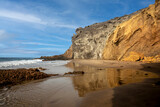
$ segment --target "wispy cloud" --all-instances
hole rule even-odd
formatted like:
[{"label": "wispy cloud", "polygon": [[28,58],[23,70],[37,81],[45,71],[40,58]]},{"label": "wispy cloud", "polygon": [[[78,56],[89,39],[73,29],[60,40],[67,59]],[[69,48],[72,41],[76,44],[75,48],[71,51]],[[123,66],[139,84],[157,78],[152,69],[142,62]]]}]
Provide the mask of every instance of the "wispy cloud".
[{"label": "wispy cloud", "polygon": [[66,24],[56,23],[52,23],[54,24],[51,24],[51,26],[58,27],[67,28],[69,28],[74,29],[79,27],[76,25],[74,25],[70,24],[72,25]]},{"label": "wispy cloud", "polygon": [[58,51],[66,51],[68,49],[66,48],[37,48],[34,50],[48,50],[51,51],[49,50]]},{"label": "wispy cloud", "polygon": [[37,45],[50,46],[65,46],[63,45],[51,44],[44,43],[32,42],[21,42],[21,44],[32,45]]},{"label": "wispy cloud", "polygon": [[4,30],[1,29],[0,32],[0,41],[4,40],[5,39],[12,38],[10,37],[14,36],[8,33]]},{"label": "wispy cloud", "polygon": [[16,48],[12,49],[14,48],[7,48],[5,49],[4,49],[0,52],[3,53],[12,53],[12,55],[14,51],[14,53],[23,54],[33,54],[38,53],[38,51],[32,50],[28,50]]},{"label": "wispy cloud", "polygon": [[3,17],[14,19],[15,19],[19,20],[33,23],[44,24],[44,25],[48,23],[41,21],[43,20],[35,16],[30,14],[26,14],[18,12],[5,10],[0,10],[0,16]]},{"label": "wispy cloud", "polygon": [[46,25],[44,26],[56,27],[65,28],[69,28],[74,29],[78,27],[78,26],[70,24],[65,24],[65,21],[64,24],[62,20],[62,22],[57,22],[56,23],[57,19],[47,20],[48,19],[43,19],[39,17],[35,16],[37,15],[25,13],[15,11],[0,9],[0,17],[4,17],[6,18],[18,20],[20,21],[32,23]]},{"label": "wispy cloud", "polygon": [[60,40],[70,42],[72,41],[61,37],[55,36],[51,36],[53,37]]},{"label": "wispy cloud", "polygon": [[5,48],[6,46],[5,45],[0,43],[0,48]]},{"label": "wispy cloud", "polygon": [[6,36],[6,32],[4,30],[0,30],[0,40],[4,39]]}]

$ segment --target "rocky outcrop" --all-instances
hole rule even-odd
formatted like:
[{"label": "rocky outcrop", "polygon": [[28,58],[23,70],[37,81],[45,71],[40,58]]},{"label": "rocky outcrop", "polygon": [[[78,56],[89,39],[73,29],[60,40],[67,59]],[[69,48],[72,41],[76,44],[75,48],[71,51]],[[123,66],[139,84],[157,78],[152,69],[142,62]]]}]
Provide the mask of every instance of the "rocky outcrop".
[{"label": "rocky outcrop", "polygon": [[70,47],[63,55],[65,58],[72,59],[73,55],[72,50],[72,44]]},{"label": "rocky outcrop", "polygon": [[72,38],[73,54],[73,58],[76,59],[102,59],[102,56],[103,50],[106,44],[106,41],[112,33],[113,33],[117,26],[122,23],[128,20],[134,15],[140,12],[141,11],[138,11],[134,13],[129,15],[126,15],[122,17],[117,17],[108,21],[100,23],[98,23],[88,26],[84,28],[79,27],[81,28],[76,29],[76,33]]},{"label": "rocky outcrop", "polygon": [[6,69],[6,70],[4,69],[0,70],[0,88],[4,86],[10,86],[23,83],[24,82],[34,80],[41,79],[52,76],[56,76],[58,74],[47,74],[39,71],[44,70],[46,69],[40,68],[33,68],[27,69],[23,68],[21,69]]},{"label": "rocky outcrop", "polygon": [[131,52],[130,51],[130,55],[122,60],[125,61],[136,61],[149,62],[160,62],[160,55],[152,56],[148,56],[150,57],[143,56],[145,55],[141,53]]},{"label": "rocky outcrop", "polygon": [[73,57],[72,52],[72,44],[70,47],[64,54],[52,56],[42,56],[39,58],[44,60],[42,61],[46,61],[59,60],[68,60],[72,59],[72,55]]},{"label": "rocky outcrop", "polygon": [[[143,10],[139,13],[131,17],[129,20],[122,23],[118,26],[117,27],[112,34],[108,39],[106,42],[106,44],[103,53],[103,58],[109,60],[129,60],[129,54],[132,61],[133,57],[136,58],[136,55],[130,54],[132,52],[138,53],[146,57],[146,61],[150,57],[154,57],[160,54],[160,1],[158,0],[155,1],[157,2],[153,5],[151,5],[147,8]],[[142,59],[138,59],[136,60],[140,60]]]}]

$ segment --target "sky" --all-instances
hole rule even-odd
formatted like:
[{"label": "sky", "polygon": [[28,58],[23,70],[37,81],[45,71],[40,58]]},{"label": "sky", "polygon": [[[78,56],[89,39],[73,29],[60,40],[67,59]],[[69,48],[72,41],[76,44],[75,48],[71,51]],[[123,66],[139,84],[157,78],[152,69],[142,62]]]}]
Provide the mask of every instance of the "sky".
[{"label": "sky", "polygon": [[155,0],[0,0],[0,57],[31,57],[50,56],[55,55],[62,54],[70,47],[71,43],[71,39],[77,27],[84,27],[95,23],[102,22],[109,20],[115,17],[119,17],[128,14],[132,13],[140,9],[147,7],[152,3],[153,5]]}]

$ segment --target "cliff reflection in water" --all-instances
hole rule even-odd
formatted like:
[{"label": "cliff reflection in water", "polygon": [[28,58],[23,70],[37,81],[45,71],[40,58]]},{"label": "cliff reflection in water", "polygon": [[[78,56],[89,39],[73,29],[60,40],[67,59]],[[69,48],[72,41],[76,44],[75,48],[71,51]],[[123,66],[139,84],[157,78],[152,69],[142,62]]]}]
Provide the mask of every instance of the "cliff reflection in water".
[{"label": "cliff reflection in water", "polygon": [[74,63],[70,63],[70,64],[66,65],[70,67],[75,71],[83,71],[86,73],[83,75],[76,75],[72,77],[74,88],[79,91],[78,92],[79,96],[82,97],[86,95],[87,93],[100,90],[109,88],[113,88],[121,85],[126,84],[134,83],[143,81],[144,79],[151,78],[158,78],[160,77],[156,74],[151,72],[141,71],[143,70],[126,69],[122,69],[108,68],[99,68],[88,66],[86,66]]}]

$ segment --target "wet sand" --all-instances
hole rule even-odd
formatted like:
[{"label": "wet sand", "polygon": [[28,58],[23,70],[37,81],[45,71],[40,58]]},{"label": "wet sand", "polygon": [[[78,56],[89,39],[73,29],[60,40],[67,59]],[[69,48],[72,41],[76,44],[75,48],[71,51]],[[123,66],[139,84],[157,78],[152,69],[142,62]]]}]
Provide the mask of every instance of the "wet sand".
[{"label": "wet sand", "polygon": [[102,68],[135,68],[139,69],[142,68],[141,64],[146,64],[142,62],[129,62],[125,61],[127,62],[121,61],[107,60],[82,60],[78,59],[77,61],[76,59],[71,61],[74,63],[78,63],[82,65],[92,66]]},{"label": "wet sand", "polygon": [[[82,102],[82,106],[88,107],[92,107],[93,106],[98,107],[99,105],[102,107],[129,107],[156,107],[160,106],[160,85],[155,83],[160,83],[160,63],[154,63],[134,62],[122,62],[118,61],[94,60],[73,60],[72,62],[77,64],[90,66],[98,68],[98,70],[102,70],[108,68],[108,76],[108,80],[110,80],[110,85],[111,89],[108,89],[100,91],[95,93],[89,94],[85,98],[85,100],[83,104]],[[147,78],[143,77],[146,76],[151,75]],[[119,77],[119,79],[115,80],[116,77]],[[113,100],[108,100],[108,98],[110,98]],[[144,74],[143,70],[144,71],[146,72]],[[151,74],[155,74],[154,76]],[[114,75],[118,74],[117,75],[117,76]],[[136,76],[140,75],[139,76],[139,77]],[[115,69],[112,68],[117,68]]]},{"label": "wet sand", "polygon": [[[152,64],[154,65],[143,63],[124,62],[112,61],[107,61],[99,60],[101,61],[85,60],[73,60],[72,62],[67,64],[66,66],[69,70],[69,72],[77,71],[81,71],[85,72],[82,76],[81,74],[71,75],[66,75],[59,77],[51,77],[44,79],[35,81],[21,85],[17,85],[10,88],[9,89],[5,88],[0,91],[0,106],[7,107],[15,107],[28,106],[33,107],[37,106],[46,107],[65,107],[63,106],[72,107],[147,107],[160,106],[160,86],[156,84],[160,79],[159,69],[157,68],[159,64],[158,65]],[[59,68],[63,68],[60,65]],[[64,73],[66,72],[64,68]]]}]

